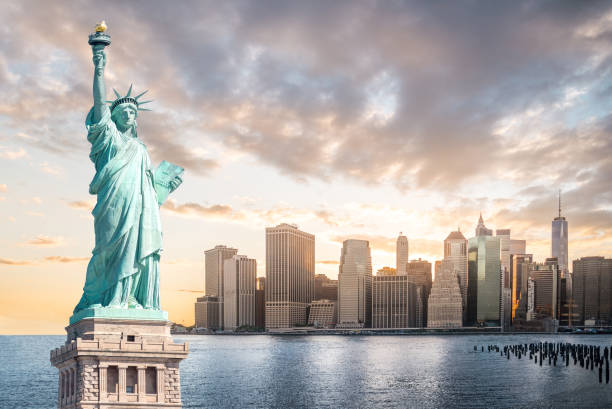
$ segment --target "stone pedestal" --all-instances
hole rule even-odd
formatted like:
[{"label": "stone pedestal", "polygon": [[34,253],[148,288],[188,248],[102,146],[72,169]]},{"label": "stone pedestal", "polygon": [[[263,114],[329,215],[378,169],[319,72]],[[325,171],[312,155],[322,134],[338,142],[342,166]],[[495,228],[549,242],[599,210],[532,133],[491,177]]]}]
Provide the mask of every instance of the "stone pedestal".
[{"label": "stone pedestal", "polygon": [[146,408],[181,408],[179,362],[188,356],[188,343],[175,345],[170,334],[170,322],[163,320],[145,320],[106,318],[85,318],[66,327],[68,336],[65,345],[50,352],[51,364],[58,368],[60,372],[59,380],[58,409]]}]

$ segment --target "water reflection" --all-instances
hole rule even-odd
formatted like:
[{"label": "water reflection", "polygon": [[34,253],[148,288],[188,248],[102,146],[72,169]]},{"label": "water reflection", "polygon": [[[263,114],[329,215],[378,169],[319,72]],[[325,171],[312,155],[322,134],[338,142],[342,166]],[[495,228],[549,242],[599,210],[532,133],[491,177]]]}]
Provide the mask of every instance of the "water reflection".
[{"label": "water reflection", "polygon": [[[462,335],[458,336],[227,336],[195,336],[177,337],[177,341],[190,341],[190,355],[181,365],[182,395],[185,408],[288,407],[357,408],[386,407],[395,408],[416,407],[420,408],[457,407],[470,408],[525,407],[560,408],[607,407],[612,400],[612,384],[598,384],[598,373],[569,365],[536,365],[526,357],[507,359],[494,352],[488,353],[486,344],[504,345],[545,341],[612,345],[612,336],[484,336]],[[0,408],[50,408],[55,406],[57,389],[57,370],[48,363],[49,350],[63,342],[63,337],[6,337],[0,337]],[[474,345],[485,345],[485,352],[473,352]]]}]

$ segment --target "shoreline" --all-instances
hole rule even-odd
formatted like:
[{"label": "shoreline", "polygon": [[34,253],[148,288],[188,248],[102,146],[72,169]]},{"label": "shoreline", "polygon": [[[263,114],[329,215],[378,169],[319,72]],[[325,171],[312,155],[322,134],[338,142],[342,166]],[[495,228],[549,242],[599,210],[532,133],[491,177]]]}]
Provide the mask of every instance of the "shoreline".
[{"label": "shoreline", "polygon": [[612,333],[568,332],[500,332],[497,330],[486,331],[481,330],[453,331],[446,331],[400,330],[383,330],[379,329],[351,330],[314,330],[291,330],[259,332],[219,332],[201,333],[173,332],[172,335],[177,336],[189,335],[196,336],[319,336],[321,335],[332,336],[430,336],[434,335],[447,336],[489,335],[500,336],[546,335],[552,336],[577,335],[588,335],[592,336],[601,335],[612,335]]}]

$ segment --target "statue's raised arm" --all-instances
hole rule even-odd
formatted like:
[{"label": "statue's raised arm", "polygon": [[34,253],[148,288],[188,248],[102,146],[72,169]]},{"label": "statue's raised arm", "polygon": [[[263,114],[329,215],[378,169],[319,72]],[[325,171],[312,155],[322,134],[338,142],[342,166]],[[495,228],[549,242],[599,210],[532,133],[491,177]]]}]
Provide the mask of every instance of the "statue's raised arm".
[{"label": "statue's raised arm", "polygon": [[93,91],[93,100],[94,104],[93,115],[93,123],[98,122],[102,117],[106,104],[106,91],[104,73],[106,62],[106,54],[105,47],[110,45],[110,37],[104,33],[107,27],[103,20],[101,23],[96,26],[96,33],[90,37],[89,43],[92,47],[94,68]]},{"label": "statue's raised arm", "polygon": [[106,92],[104,76],[104,72],[106,61],[106,53],[103,46],[97,45],[92,46],[94,67],[93,92],[94,107],[93,116],[94,122],[98,122],[102,117],[104,107],[105,109]]}]

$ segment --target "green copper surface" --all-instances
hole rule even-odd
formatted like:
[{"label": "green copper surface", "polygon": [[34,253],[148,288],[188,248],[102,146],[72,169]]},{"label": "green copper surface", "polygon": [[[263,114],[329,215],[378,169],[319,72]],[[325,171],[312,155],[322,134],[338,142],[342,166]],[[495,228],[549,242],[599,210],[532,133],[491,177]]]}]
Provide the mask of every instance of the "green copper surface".
[{"label": "green copper surface", "polygon": [[99,308],[87,308],[74,313],[70,318],[70,325],[71,325],[85,318],[99,318],[122,319],[155,320],[168,320],[168,314],[166,311],[158,310],[140,310],[132,309],[110,308],[101,307]]},{"label": "green copper surface", "polygon": [[89,187],[89,193],[97,196],[97,202],[93,210],[95,234],[95,245],[87,270],[83,294],[70,320],[71,324],[83,318],[96,317],[107,317],[145,319],[167,319],[167,313],[160,310],[159,265],[162,243],[162,231],[159,208],[168,195],[180,185],[183,169],[164,161],[158,170],[154,170],[145,144],[138,138],[136,119],[139,110],[137,97],[130,96],[132,89],[123,97],[118,93],[110,108],[106,103],[104,72],[106,61],[105,45],[96,43],[92,45],[94,66],[93,105],[86,118],[87,140],[91,144],[90,159],[94,164],[96,173]]}]

